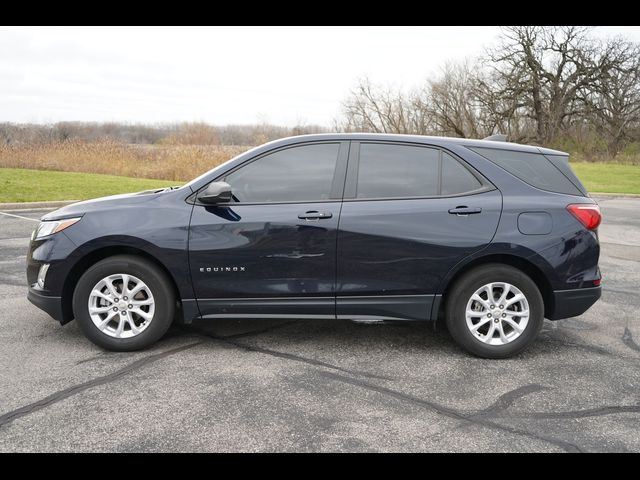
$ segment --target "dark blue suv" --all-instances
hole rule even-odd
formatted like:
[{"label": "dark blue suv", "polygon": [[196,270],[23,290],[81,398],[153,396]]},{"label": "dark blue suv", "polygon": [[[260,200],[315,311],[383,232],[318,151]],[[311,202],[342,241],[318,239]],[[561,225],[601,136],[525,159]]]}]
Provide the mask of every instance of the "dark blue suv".
[{"label": "dark blue suv", "polygon": [[114,196],[73,204],[46,215],[33,234],[28,257],[29,300],[63,324],[75,318],[88,339],[105,348],[120,351],[141,349],[160,339],[175,319],[189,324],[194,318],[278,318],[380,320],[445,320],[453,337],[463,348],[481,357],[500,358],[517,354],[536,338],[545,317],[554,320],[583,314],[601,295],[597,228],[601,218],[599,209],[568,165],[568,154],[548,149],[495,141],[379,134],[330,134],[286,138],[255,148],[206,173],[182,187]]}]

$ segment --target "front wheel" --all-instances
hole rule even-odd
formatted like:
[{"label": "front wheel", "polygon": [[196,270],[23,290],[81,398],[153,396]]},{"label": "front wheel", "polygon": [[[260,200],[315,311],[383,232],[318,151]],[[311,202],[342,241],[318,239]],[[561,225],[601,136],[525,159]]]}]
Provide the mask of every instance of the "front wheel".
[{"label": "front wheel", "polygon": [[498,264],[488,264],[470,271],[457,281],[446,299],[446,316],[448,329],[458,344],[475,355],[486,358],[507,358],[520,352],[535,340],[542,326],[544,317],[544,303],[539,290],[531,278],[521,271],[510,266]]},{"label": "front wheel", "polygon": [[171,325],[175,308],[175,296],[169,280],[164,272],[158,267],[145,259],[128,255],[119,255],[104,259],[90,267],[79,280],[73,296],[73,307],[75,318],[86,337],[94,343],[106,349],[116,351],[132,351],[148,347],[162,337]]}]

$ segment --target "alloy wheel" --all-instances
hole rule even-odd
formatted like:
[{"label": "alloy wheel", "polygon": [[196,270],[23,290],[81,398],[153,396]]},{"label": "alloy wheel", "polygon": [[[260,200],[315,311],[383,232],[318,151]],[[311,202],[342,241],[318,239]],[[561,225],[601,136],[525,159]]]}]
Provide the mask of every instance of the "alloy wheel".
[{"label": "alloy wheel", "polygon": [[486,284],[475,291],[469,300],[466,307],[466,324],[475,339],[486,344],[495,346],[504,345],[512,342],[522,334],[527,326],[529,319],[529,304],[526,297],[521,290],[511,284],[503,282],[495,282]]},{"label": "alloy wheel", "polygon": [[153,295],[149,287],[141,280],[133,275],[118,273],[103,278],[92,289],[89,296],[88,306],[90,317],[96,327],[102,332],[108,336],[121,339],[134,337],[142,333],[149,325],[153,319],[155,308],[155,303]]}]

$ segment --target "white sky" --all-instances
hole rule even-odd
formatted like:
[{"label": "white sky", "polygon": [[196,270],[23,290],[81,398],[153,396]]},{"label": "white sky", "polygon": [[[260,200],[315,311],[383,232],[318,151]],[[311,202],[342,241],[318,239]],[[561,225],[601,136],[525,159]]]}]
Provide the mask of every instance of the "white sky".
[{"label": "white sky", "polygon": [[[340,103],[360,78],[367,75],[375,82],[406,87],[417,85],[449,59],[458,60],[480,54],[500,34],[497,27],[267,27],[149,28],[76,27],[58,28],[32,27],[0,28],[0,121],[45,123],[66,120],[143,122],[204,121],[215,124],[269,122],[291,126],[299,122],[327,125],[340,114]],[[640,27],[597,27],[596,33],[603,36],[621,34],[640,42]]]}]

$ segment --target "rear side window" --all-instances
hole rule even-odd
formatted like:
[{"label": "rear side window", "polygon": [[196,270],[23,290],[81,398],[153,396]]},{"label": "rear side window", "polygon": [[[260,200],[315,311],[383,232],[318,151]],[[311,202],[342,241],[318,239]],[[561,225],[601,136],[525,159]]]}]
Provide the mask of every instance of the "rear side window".
[{"label": "rear side window", "polygon": [[457,195],[474,191],[483,187],[482,183],[465,167],[451,155],[436,148],[405,145],[362,143],[360,147],[358,174],[356,190],[356,198],[393,198],[434,197],[442,195]]},{"label": "rear side window", "polygon": [[574,195],[584,195],[572,181],[548,159],[542,154],[495,149],[480,147],[469,148],[479,154],[498,165],[508,172],[512,174],[528,184],[540,189],[553,192]]},{"label": "rear side window", "polygon": [[436,196],[438,192],[438,170],[440,153],[438,149],[401,145],[362,143],[360,147],[359,166],[356,194],[356,198],[386,198]]}]

